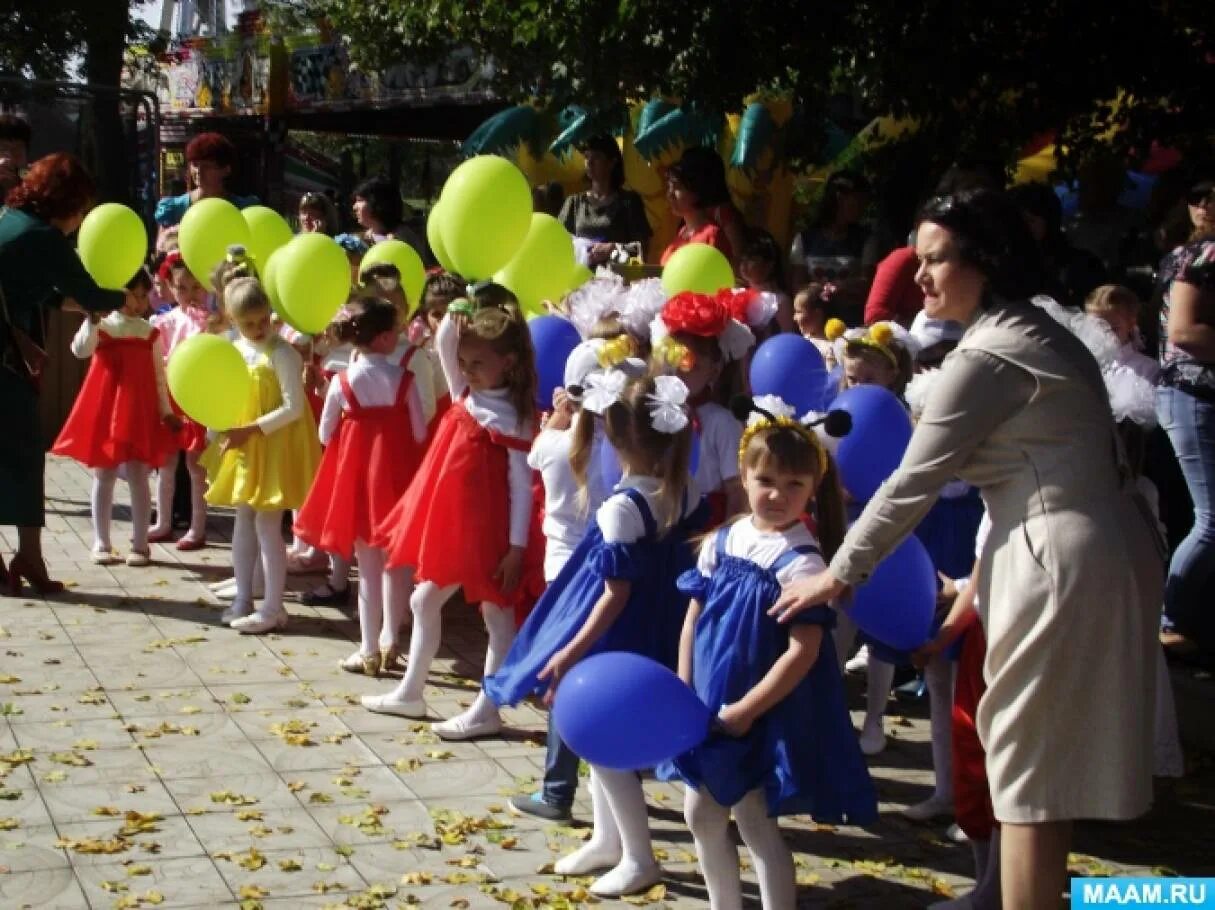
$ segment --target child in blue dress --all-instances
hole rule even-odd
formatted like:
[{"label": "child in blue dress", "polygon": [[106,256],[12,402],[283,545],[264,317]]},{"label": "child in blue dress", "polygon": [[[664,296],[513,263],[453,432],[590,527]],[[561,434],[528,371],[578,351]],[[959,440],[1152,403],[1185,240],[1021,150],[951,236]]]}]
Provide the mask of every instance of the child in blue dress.
[{"label": "child in blue dress", "polygon": [[[587,489],[593,431],[597,418],[624,471],[619,485],[598,510],[585,536],[529,615],[500,669],[484,681],[485,692],[495,704],[515,704],[529,695],[543,693],[548,700],[562,677],[582,658],[601,651],[626,651],[643,654],[674,668],[687,600],[676,588],[676,578],[694,562],[686,537],[702,516],[693,512],[686,493],[691,436],[687,388],[677,376],[631,379],[621,370],[611,369],[587,377],[570,460],[581,489]],[[644,891],[661,879],[661,870],[652,852],[644,794],[637,774],[592,766],[590,786],[594,827],[591,838],[581,849],[555,863],[558,875],[582,875],[598,870],[609,870],[591,885],[591,893],[605,898]]]},{"label": "child in blue dress", "polygon": [[[743,435],[738,459],[751,512],[705,538],[696,569],[679,578],[679,588],[692,597],[680,644],[679,674],[717,715],[717,728],[704,743],[659,768],[659,777],[686,782],[685,817],[693,835],[712,910],[741,909],[738,856],[728,829],[731,811],[754,862],[764,910],[783,910],[796,906],[794,865],[775,818],[780,814],[808,813],[821,823],[869,824],[877,818],[876,795],[848,715],[832,634],[834,612],[825,605],[799,615],[797,625],[783,626],[767,614],[785,586],[796,578],[820,572],[842,540],[845,526],[844,508],[835,465],[813,429],[795,421],[791,408],[770,395],[760,399]],[[821,543],[808,530],[801,517],[813,508]]]}]

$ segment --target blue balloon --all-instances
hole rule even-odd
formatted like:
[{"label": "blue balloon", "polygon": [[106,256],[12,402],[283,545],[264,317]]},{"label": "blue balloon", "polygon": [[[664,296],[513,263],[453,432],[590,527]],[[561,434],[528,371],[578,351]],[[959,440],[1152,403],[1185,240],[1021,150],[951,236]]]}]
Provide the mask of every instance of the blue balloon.
[{"label": "blue balloon", "polygon": [[551,409],[554,389],[564,386],[565,364],[570,354],[581,340],[577,330],[568,320],[552,315],[543,315],[531,319],[527,322],[534,351],[537,380],[536,404],[543,410]]},{"label": "blue balloon", "polygon": [[827,374],[822,356],[813,343],[799,335],[784,333],[768,339],[755,350],[750,367],[750,384],[753,395],[776,395],[795,408],[798,415],[821,409]]},{"label": "blue balloon", "polygon": [[841,439],[836,454],[843,485],[853,499],[862,502],[868,501],[899,465],[912,435],[912,423],[906,408],[894,394],[884,388],[873,385],[862,385],[841,391],[832,402],[832,408],[847,411],[852,417],[852,430]]},{"label": "blue balloon", "polygon": [[696,747],[707,737],[712,715],[693,690],[662,664],[632,652],[603,652],[577,663],[560,682],[553,704],[553,720],[563,741],[576,753],[591,764],[618,770],[636,770],[652,767]]},{"label": "blue balloon", "polygon": [[937,595],[937,575],[931,559],[919,539],[911,535],[880,563],[867,583],[856,588],[848,615],[865,634],[897,652],[911,651],[927,642],[930,636]]}]

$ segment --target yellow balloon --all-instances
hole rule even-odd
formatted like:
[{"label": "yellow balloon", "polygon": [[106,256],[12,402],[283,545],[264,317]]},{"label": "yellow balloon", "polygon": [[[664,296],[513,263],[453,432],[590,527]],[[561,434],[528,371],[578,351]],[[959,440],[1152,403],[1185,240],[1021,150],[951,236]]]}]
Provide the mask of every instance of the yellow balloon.
[{"label": "yellow balloon", "polygon": [[345,251],[334,239],[323,234],[300,234],[279,251],[274,273],[275,286],[286,322],[300,331],[310,334],[319,334],[325,330],[350,293],[350,267]]},{"label": "yellow balloon", "polygon": [[678,249],[668,260],[662,272],[662,286],[668,297],[684,291],[691,291],[704,294],[711,294],[734,285],[734,275],[728,259],[717,248],[701,243],[690,243]]},{"label": "yellow balloon", "polygon": [[187,266],[199,282],[208,288],[212,287],[212,272],[225,257],[228,245],[240,245],[248,249],[251,242],[249,227],[238,209],[226,200],[212,197],[200,200],[190,205],[180,223],[178,238],[180,249]]},{"label": "yellow balloon", "polygon": [[531,217],[531,225],[520,248],[509,262],[494,275],[494,280],[514,292],[525,314],[531,316],[542,314],[544,301],[558,302],[573,286],[575,264],[572,239],[561,223],[551,216],[543,213],[534,213]]},{"label": "yellow balloon", "polygon": [[79,255],[86,269],[100,287],[116,290],[123,289],[136,273],[146,258],[148,245],[147,231],[139,215],[126,206],[116,203],[105,203],[92,209],[84,219],[79,229],[77,243]]},{"label": "yellow balloon", "polygon": [[272,253],[289,242],[295,236],[289,225],[277,212],[270,208],[258,205],[245,208],[240,213],[250,229],[250,241],[249,250],[258,269],[263,270]]},{"label": "yellow balloon", "polygon": [[487,278],[508,263],[523,242],[529,227],[532,211],[531,191],[522,172],[506,159],[491,155],[481,155],[465,161],[452,172],[442,190],[440,224],[443,246],[456,270],[467,279],[475,280]]},{"label": "yellow balloon", "polygon": [[166,369],[167,383],[175,401],[189,417],[210,429],[222,432],[241,424],[253,392],[252,379],[243,358],[231,342],[217,335],[199,334],[189,338],[178,345],[169,358]]},{"label": "yellow balloon", "polygon": [[414,248],[403,241],[395,239],[387,239],[374,244],[360,262],[360,279],[370,265],[381,263],[393,264],[400,273],[401,285],[405,292],[407,302],[411,309],[415,308],[420,304],[422,291],[426,276],[422,260]]},{"label": "yellow balloon", "polygon": [[427,219],[426,226],[427,241],[435,258],[445,271],[455,274],[455,269],[445,246],[442,235],[440,208],[442,200],[440,199],[432,207]]}]

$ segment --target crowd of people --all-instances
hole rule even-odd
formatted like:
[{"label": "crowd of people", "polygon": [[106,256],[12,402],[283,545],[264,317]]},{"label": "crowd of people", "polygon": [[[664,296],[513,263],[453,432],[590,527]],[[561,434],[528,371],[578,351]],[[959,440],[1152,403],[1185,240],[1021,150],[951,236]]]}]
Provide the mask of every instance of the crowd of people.
[{"label": "crowd of people", "polygon": [[[668,175],[668,200],[682,223],[665,256],[691,242],[715,245],[734,263],[739,288],[667,296],[656,278],[626,283],[608,269],[551,307],[581,333],[551,400],[538,401],[535,353],[520,304],[508,288],[432,269],[419,300],[408,300],[395,266],[360,264],[370,245],[389,236],[424,245],[404,227],[396,188],[374,179],[356,189],[352,232],[324,194],[300,199],[298,228],[335,235],[351,260],[352,294],[325,333],[306,337],[278,321],[251,255],[235,246],[211,276],[194,276],[175,247],[174,227],[195,200],[227,193],[235,151],[224,137],[205,133],[187,147],[191,190],[161,202],[155,259],[120,292],[96,287],[69,242],[95,195],[77,160],[59,153],[15,169],[0,223],[4,340],[0,406],[13,443],[0,454],[0,523],[19,527],[19,549],[4,571],[7,591],[58,592],[40,555],[43,462],[36,389],[44,308],[61,304],[87,313],[70,349],[92,364],[72,412],[51,449],[92,469],[93,562],[118,562],[110,525],[117,479],[130,485],[132,540],[123,560],[139,568],[174,534],[173,500],[179,473],[191,486],[181,550],[206,547],[209,509],[233,509],[232,578],[215,586],[225,624],[246,635],[288,628],[287,573],[325,571],[304,603],[346,605],[356,587],[360,642],[341,668],[399,682],[362,702],[372,712],[428,719],[425,687],[456,592],[481,614],[488,634],[482,688],[468,710],[432,725],[447,740],[501,735],[501,707],[534,696],[549,704],[558,684],[584,657],[607,650],[639,653],[675,669],[717,716],[707,741],[655,770],[686,785],[685,813],[714,910],[741,906],[730,814],[752,856],[766,909],[794,906],[794,868],[776,818],[804,812],[825,823],[870,824],[878,813],[865,760],[885,748],[883,717],[899,663],[923,669],[932,717],[933,795],[905,812],[920,821],[953,815],[975,848],[976,890],[944,907],[1050,907],[1064,889],[1072,820],[1134,818],[1150,807],[1153,776],[1183,773],[1161,641],[1176,649],[1212,649],[1209,591],[1215,564],[1210,471],[1215,462],[1215,183],[1201,171],[1185,186],[1190,232],[1167,253],[1156,298],[1132,287],[1120,256],[1135,240],[1095,230],[1083,207],[1072,234],[1049,188],[1004,188],[988,168],[959,164],[919,206],[884,205],[885,224],[867,229],[870,185],[860,174],[836,173],[787,254],[768,233],[750,229],[730,201],[721,160],[711,149],[689,149]],[[786,331],[812,340],[838,388],[879,385],[903,402],[917,425],[902,463],[867,503],[848,501],[834,456],[838,422],[748,390],[746,363],[759,342]],[[660,880],[638,775],[591,765],[592,837],[554,868],[558,875],[600,873],[590,891],[603,897],[639,893]],[[850,595],[909,534],[923,541],[941,577],[933,637],[915,652],[894,653],[851,622]],[[584,262],[598,266],[645,248],[650,232],[639,199],[624,186],[618,146],[603,136],[586,144],[588,188],[559,209]],[[165,362],[184,340],[206,332],[229,337],[249,370],[252,390],[239,426],[214,434],[184,415],[165,385]],[[580,762],[551,724],[543,789],[511,801],[516,811],[552,820],[570,817]],[[867,675],[866,718],[855,735],[840,680],[845,667]],[[1164,517],[1177,547],[1169,563],[1152,476],[1168,477],[1170,444],[1185,483],[1166,490]]]}]

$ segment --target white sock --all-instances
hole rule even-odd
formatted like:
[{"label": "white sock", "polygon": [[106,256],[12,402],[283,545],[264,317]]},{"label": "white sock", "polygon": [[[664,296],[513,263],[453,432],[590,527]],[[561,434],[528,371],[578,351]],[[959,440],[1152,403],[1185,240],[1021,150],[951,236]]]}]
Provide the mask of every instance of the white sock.
[{"label": "white sock", "polygon": [[[516,630],[513,607],[503,608],[488,602],[482,602],[481,610],[488,634],[488,641],[483,674],[489,676],[496,672],[503,662],[514,639]],[[481,689],[473,704],[462,716],[467,722],[480,723],[499,717],[499,709]]]},{"label": "white sock", "polygon": [[953,795],[952,770],[952,706],[956,664],[945,656],[938,654],[929,661],[924,672],[930,699],[930,714],[931,744],[935,782],[933,798],[940,801],[952,803]]},{"label": "white sock", "polygon": [[392,695],[392,699],[398,701],[417,701],[422,699],[430,667],[440,647],[442,626],[441,617],[442,608],[458,589],[458,585],[440,587],[430,582],[423,582],[415,588],[409,604],[413,617],[408,664],[402,680]]},{"label": "white sock", "polygon": [[705,790],[699,791],[691,787],[685,787],[684,816],[695,843],[698,862],[707,888],[710,906],[714,910],[741,910],[742,904],[740,876],[737,850],[729,832],[729,808],[721,805]]},{"label": "white sock", "polygon": [[148,534],[151,512],[151,499],[149,485],[149,467],[139,462],[127,462],[126,469],[131,505],[132,539],[132,550],[142,553],[149,553]]},{"label": "white sock", "polygon": [[377,655],[384,617],[383,604],[385,551],[371,547],[361,540],[355,543],[355,552],[359,562],[358,610],[361,638],[360,652],[364,655]]},{"label": "white sock", "polygon": [[275,615],[284,611],[283,600],[286,577],[286,547],[282,533],[282,510],[257,511],[254,515],[257,539],[264,578],[264,598],[259,612],[265,615]]},{"label": "white sock", "polygon": [[411,567],[404,566],[393,569],[385,569],[383,576],[383,584],[384,620],[381,629],[379,643],[382,648],[393,646],[399,647],[401,629],[409,612],[410,600],[414,585],[413,571]]},{"label": "white sock", "polygon": [[205,469],[199,464],[199,453],[186,452],[186,466],[191,480],[191,518],[188,536],[194,540],[203,540],[206,535],[207,506],[205,496],[207,486]]},{"label": "white sock", "polygon": [[637,880],[651,874],[657,866],[653,853],[648,823],[648,814],[641,781],[635,772],[597,768],[612,816],[619,832],[623,857],[618,865],[593,883],[592,890],[603,893],[630,893],[634,888]]},{"label": "white sock", "polygon": [[762,907],[766,910],[793,910],[796,900],[795,870],[792,855],[782,836],[777,820],[769,816],[766,799],[762,789],[749,791],[732,809],[740,833],[751,855],[760,887]]},{"label": "white sock", "polygon": [[583,875],[596,870],[613,867],[620,862],[622,854],[621,839],[597,768],[592,767],[588,787],[591,796],[593,826],[591,838],[580,848],[573,853],[557,861],[553,867],[557,875]]},{"label": "white sock", "polygon": [[94,532],[94,551],[108,553],[112,551],[111,538],[111,529],[114,487],[117,477],[117,470],[97,468],[93,470],[93,480],[90,500],[92,521]]}]

